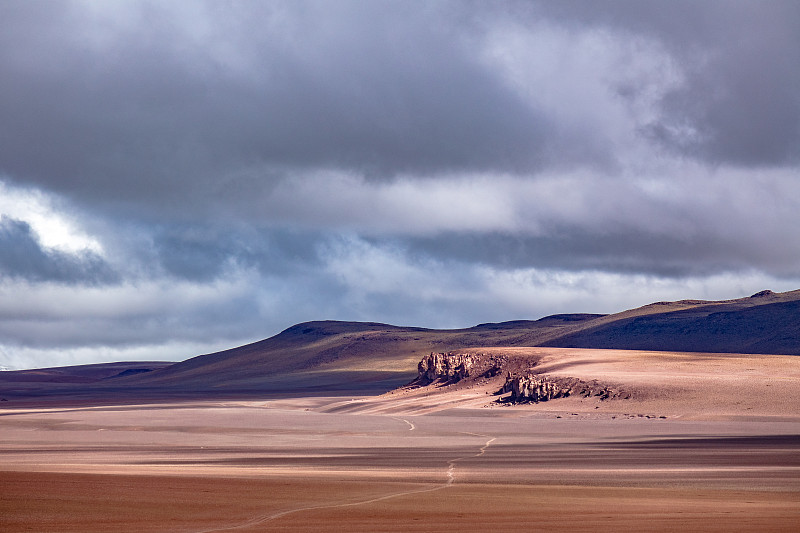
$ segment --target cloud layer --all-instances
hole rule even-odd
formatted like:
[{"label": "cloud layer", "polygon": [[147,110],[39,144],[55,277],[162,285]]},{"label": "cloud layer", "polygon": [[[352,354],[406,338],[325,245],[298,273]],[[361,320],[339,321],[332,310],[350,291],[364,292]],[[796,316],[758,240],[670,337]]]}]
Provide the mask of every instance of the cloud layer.
[{"label": "cloud layer", "polygon": [[800,67],[800,9],[795,2],[630,2],[606,2],[336,2],[123,2],[2,3],[0,12],[0,365],[37,366],[121,358],[180,358],[268,336],[297,321],[325,318],[380,321],[434,327],[453,327],[562,312],[610,312],[658,300],[692,297],[733,298],[765,288],[790,290],[800,281]]}]

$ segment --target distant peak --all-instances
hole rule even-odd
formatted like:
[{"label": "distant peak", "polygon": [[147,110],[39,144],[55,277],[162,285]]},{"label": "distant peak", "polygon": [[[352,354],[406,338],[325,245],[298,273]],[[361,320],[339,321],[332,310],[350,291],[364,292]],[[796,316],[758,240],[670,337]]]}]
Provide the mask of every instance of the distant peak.
[{"label": "distant peak", "polygon": [[763,290],[752,295],[751,298],[756,298],[768,296],[775,294],[773,291],[769,290]]}]

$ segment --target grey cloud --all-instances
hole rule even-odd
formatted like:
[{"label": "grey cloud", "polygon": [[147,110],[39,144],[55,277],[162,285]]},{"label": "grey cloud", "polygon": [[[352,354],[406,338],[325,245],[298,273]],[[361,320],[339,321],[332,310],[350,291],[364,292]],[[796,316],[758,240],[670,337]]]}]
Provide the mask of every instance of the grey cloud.
[{"label": "grey cloud", "polygon": [[[5,343],[41,348],[97,346],[120,347],[163,343],[167,341],[187,341],[211,343],[223,339],[240,339],[258,335],[261,329],[254,312],[258,303],[250,299],[233,298],[226,302],[220,301],[209,307],[178,312],[160,312],[153,310],[147,315],[119,317],[112,316],[106,317],[90,316],[76,311],[73,316],[54,319],[38,316],[0,320],[0,332]],[[158,301],[158,297],[152,297],[154,303]]]},{"label": "grey cloud", "polygon": [[225,276],[238,269],[253,269],[265,276],[288,275],[300,272],[310,272],[321,267],[317,249],[326,238],[323,233],[316,231],[299,231],[278,228],[262,229],[240,225],[176,224],[152,228],[153,234],[154,260],[169,276],[197,282],[208,282]]},{"label": "grey cloud", "polygon": [[[339,167],[373,179],[410,173],[423,176],[446,172],[510,172],[533,176],[545,167],[606,166],[621,154],[604,132],[589,124],[590,131],[560,122],[551,110],[524,99],[481,56],[484,32],[511,19],[534,33],[540,25],[567,28],[576,34],[596,27],[607,28],[623,41],[639,36],[665,44],[687,81],[658,102],[660,115],[642,127],[641,134],[682,154],[718,162],[759,165],[796,164],[800,145],[800,11],[795,2],[707,2],[618,2],[470,3],[441,2],[411,9],[403,2],[305,2],[165,4],[142,2],[106,7],[104,18],[82,3],[5,2],[0,8],[0,75],[0,169],[19,182],[32,182],[109,212],[167,218],[230,209],[269,193],[275,183],[310,169]],[[634,79],[617,88],[622,101],[643,88]],[[554,87],[580,87],[585,79],[556,79]]]},{"label": "grey cloud", "polygon": [[442,260],[458,261],[466,264],[479,263],[503,270],[525,268],[549,269],[568,272],[595,271],[650,275],[669,278],[701,277],[720,272],[744,272],[756,269],[780,277],[798,277],[797,254],[792,252],[774,255],[752,244],[723,239],[715,235],[699,235],[689,239],[667,235],[654,235],[632,228],[610,234],[596,233],[583,228],[564,228],[560,230],[554,229],[545,236],[532,236],[504,233],[477,234],[455,233],[430,237],[416,237],[403,241],[413,253],[432,256]]},{"label": "grey cloud", "polygon": [[643,130],[645,134],[682,154],[711,161],[756,166],[796,165],[800,160],[800,58],[800,4],[790,0],[764,2],[753,0],[728,0],[654,2],[631,0],[596,2],[589,0],[574,0],[562,2],[539,2],[532,6],[517,7],[517,12],[533,18],[545,16],[560,24],[605,27],[659,40],[673,53],[687,79],[685,85],[669,93],[661,103],[662,116]]},{"label": "grey cloud", "polygon": [[154,243],[160,263],[169,274],[179,277],[200,282],[213,280],[225,273],[226,267],[234,266],[237,256],[241,256],[242,252],[228,238],[224,238],[216,231],[201,231],[197,230],[179,231],[172,229],[164,233],[156,235]]},{"label": "grey cloud", "polygon": [[[0,283],[0,336],[4,345],[55,350],[105,346],[111,349],[130,347],[167,345],[174,342],[228,347],[265,338],[295,323],[314,319],[342,317],[350,312],[341,304],[346,298],[346,288],[326,274],[305,269],[279,275],[232,269],[221,279],[211,281],[171,277],[134,280],[95,290],[75,286],[14,283]],[[150,359],[160,357],[154,352]]]},{"label": "grey cloud", "polygon": [[[75,4],[9,3],[2,5],[3,43],[0,64],[4,85],[0,108],[0,167],[10,175],[77,197],[123,204],[140,201],[169,204],[182,200],[184,209],[219,198],[218,193],[242,185],[264,188],[286,168],[345,167],[376,177],[407,171],[426,172],[466,169],[529,169],[541,164],[547,152],[547,119],[528,107],[496,77],[474,60],[468,42],[448,20],[449,9],[437,6],[411,11],[402,3],[361,4],[287,3],[273,10],[242,3],[223,15],[206,48],[186,35],[193,28],[175,12],[155,4],[133,4],[141,21],[132,28],[108,29],[100,45],[90,37],[104,30]],[[214,17],[219,4],[183,5]],[[230,58],[219,58],[213,47],[229,50]],[[256,173],[258,184],[246,179]]]},{"label": "grey cloud", "polygon": [[53,281],[74,284],[104,284],[119,281],[119,276],[103,259],[90,251],[74,254],[42,248],[30,226],[25,222],[2,216],[0,220],[0,278],[12,278],[33,281]]},{"label": "grey cloud", "polygon": [[[747,4],[742,10],[728,10],[726,5],[720,6],[719,17],[708,17],[726,26],[714,28],[720,39],[706,53],[709,57],[694,63],[687,88],[670,96],[664,105],[673,123],[691,124],[698,130],[699,140],[688,145],[708,160],[755,166],[773,166],[800,163],[800,70],[797,66],[800,62],[800,6],[796,3],[771,3],[768,10],[761,2]],[[668,135],[667,140],[680,145],[682,140]]]}]

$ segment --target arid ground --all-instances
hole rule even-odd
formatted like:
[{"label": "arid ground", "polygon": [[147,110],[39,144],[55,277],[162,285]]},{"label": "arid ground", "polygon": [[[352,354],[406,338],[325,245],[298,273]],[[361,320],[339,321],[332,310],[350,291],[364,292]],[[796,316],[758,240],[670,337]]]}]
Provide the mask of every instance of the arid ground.
[{"label": "arid ground", "polygon": [[538,371],[605,383],[631,393],[608,399],[579,395],[533,404],[512,405],[495,403],[499,377],[400,389],[381,395],[270,395],[251,401],[180,401],[133,405],[45,406],[8,407],[0,411],[0,531],[38,531],[430,531],[553,530],[566,531],[797,531],[800,519],[800,358],[794,356],[678,353],[552,348],[498,348],[481,350],[521,361],[536,360]]}]

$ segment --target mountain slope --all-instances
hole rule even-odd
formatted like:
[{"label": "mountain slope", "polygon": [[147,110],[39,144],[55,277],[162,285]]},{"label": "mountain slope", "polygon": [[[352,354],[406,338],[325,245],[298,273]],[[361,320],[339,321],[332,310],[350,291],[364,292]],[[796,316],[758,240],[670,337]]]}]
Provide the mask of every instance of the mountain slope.
[{"label": "mountain slope", "polygon": [[486,346],[515,346],[532,337],[544,340],[567,328],[602,315],[557,315],[536,321],[483,324],[472,328],[455,330],[437,330],[372,323],[323,321],[298,324],[268,339],[230,350],[196,357],[147,375],[133,376],[119,383],[143,386],[171,385],[198,390],[228,388],[255,390],[293,390],[301,382],[305,388],[318,388],[323,390],[350,389],[361,384],[366,388],[385,390],[408,382],[413,376],[419,359],[430,352]]},{"label": "mountain slope", "polygon": [[660,302],[610,315],[573,314],[548,316],[539,320],[481,324],[467,329],[439,330],[372,323],[322,321],[297,324],[268,339],[228,350],[195,357],[173,364],[154,364],[145,369],[135,363],[88,372],[82,367],[0,373],[0,398],[17,399],[34,396],[59,398],[69,394],[84,398],[106,397],[140,399],[232,397],[262,397],[269,394],[340,394],[384,392],[416,378],[416,365],[428,353],[491,347],[552,347],[626,349],[689,352],[714,352],[800,355],[800,290],[783,293],[764,291],[748,298],[720,301],[684,300],[676,302]]},{"label": "mountain slope", "polygon": [[719,302],[677,302],[670,304],[652,304],[643,308],[614,315],[585,324],[581,327],[540,344],[541,346],[587,348],[602,348],[697,352],[771,354],[800,355],[800,291],[780,294],[764,292],[748,298]]},{"label": "mountain slope", "polygon": [[482,347],[506,347],[539,346],[778,354],[800,354],[800,291],[781,293],[764,291],[748,298],[720,301],[686,300],[675,302],[660,302],[610,315],[573,314],[549,316],[538,320],[483,324],[461,330],[437,330],[372,323],[324,321],[298,324],[271,338],[241,347],[193,358],[158,371],[120,381],[141,386],[175,386],[195,390],[290,390],[300,386],[328,390],[364,387],[384,390],[408,381],[414,374],[417,361],[427,353]]}]

